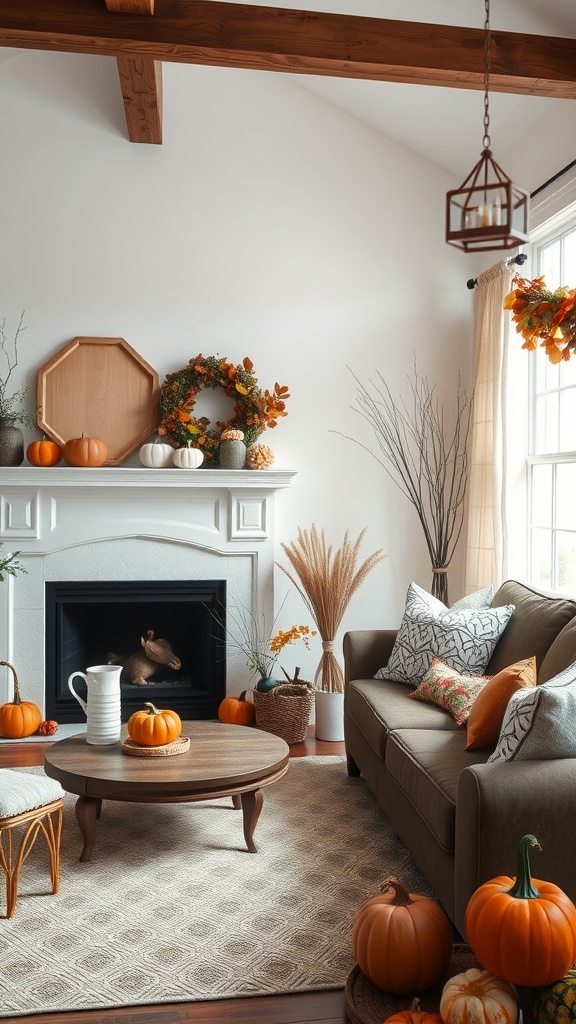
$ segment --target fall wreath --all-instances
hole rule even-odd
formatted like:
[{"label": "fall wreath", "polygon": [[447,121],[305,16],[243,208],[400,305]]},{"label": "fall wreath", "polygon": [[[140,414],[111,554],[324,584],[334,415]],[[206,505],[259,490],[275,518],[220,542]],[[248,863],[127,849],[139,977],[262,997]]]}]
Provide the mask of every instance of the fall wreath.
[{"label": "fall wreath", "polygon": [[[218,463],[221,434],[225,429],[242,430],[246,444],[250,446],[267,427],[275,428],[277,419],[286,415],[285,401],[289,396],[288,388],[275,384],[273,391],[259,389],[250,358],[245,358],[241,364],[234,365],[222,357],[197,355],[181,370],[168,374],[161,390],[160,403],[161,420],[158,431],[174,447],[186,446],[190,441],[204,452],[206,466]],[[234,416],[226,422],[217,421],[214,427],[206,417],[195,418],[193,412],[198,394],[206,388],[221,388],[228,397],[234,399]]]}]

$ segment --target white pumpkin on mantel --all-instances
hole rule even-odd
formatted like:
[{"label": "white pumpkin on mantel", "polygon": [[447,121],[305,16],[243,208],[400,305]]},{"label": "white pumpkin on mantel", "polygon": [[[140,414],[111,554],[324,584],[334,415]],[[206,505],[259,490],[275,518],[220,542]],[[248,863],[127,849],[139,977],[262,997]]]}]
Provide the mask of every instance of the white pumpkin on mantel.
[{"label": "white pumpkin on mantel", "polygon": [[184,469],[196,469],[200,467],[204,460],[204,454],[202,450],[192,446],[190,441],[186,447],[179,448],[172,452],[173,463],[176,467]]},{"label": "white pumpkin on mantel", "polygon": [[173,458],[174,450],[171,445],[160,441],[155,441],[151,443],[145,443],[139,450],[139,457],[142,464],[148,468],[164,468],[173,466]]}]

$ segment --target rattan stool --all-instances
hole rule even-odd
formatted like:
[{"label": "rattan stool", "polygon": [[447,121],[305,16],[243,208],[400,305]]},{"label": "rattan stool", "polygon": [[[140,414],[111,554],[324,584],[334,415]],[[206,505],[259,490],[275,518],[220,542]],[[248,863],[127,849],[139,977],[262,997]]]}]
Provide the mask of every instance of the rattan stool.
[{"label": "rattan stool", "polygon": [[[20,871],[21,867],[31,850],[40,830],[44,834],[49,852],[52,892],[57,894],[59,887],[59,868],[63,797],[64,791],[58,782],[45,776],[5,769],[0,769],[0,867],[6,876],[7,898],[7,919],[14,916]],[[13,830],[23,826],[24,831],[19,844],[13,843]]]}]

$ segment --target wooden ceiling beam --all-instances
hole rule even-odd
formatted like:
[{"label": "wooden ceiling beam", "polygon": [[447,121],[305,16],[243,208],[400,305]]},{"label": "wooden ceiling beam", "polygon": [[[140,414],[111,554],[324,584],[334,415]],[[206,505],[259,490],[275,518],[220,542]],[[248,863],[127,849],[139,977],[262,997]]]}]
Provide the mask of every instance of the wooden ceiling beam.
[{"label": "wooden ceiling beam", "polygon": [[[247,5],[209,0],[155,0],[155,17],[147,18],[134,14],[110,13],[96,0],[4,0],[0,4],[0,46],[99,54],[133,60],[144,59],[294,73],[313,74],[474,89],[483,89],[484,30]],[[492,31],[491,90],[563,98],[576,98],[576,39],[551,37]]]},{"label": "wooden ceiling beam", "polygon": [[[159,61],[147,59],[133,59],[122,56],[116,58],[124,106],[129,140],[135,143],[162,144],[162,66]],[[154,15],[154,0],[105,0],[107,9],[117,13],[143,15]]]}]

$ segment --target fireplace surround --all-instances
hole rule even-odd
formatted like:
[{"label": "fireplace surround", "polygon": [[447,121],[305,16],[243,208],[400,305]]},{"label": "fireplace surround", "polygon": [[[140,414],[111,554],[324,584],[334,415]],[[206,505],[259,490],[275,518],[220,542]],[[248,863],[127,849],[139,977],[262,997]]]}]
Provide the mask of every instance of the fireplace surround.
[{"label": "fireplace surround", "polygon": [[[16,666],[25,699],[35,701],[46,716],[47,651],[56,639],[45,632],[54,628],[53,616],[47,615],[46,584],[124,584],[160,581],[219,581],[224,585],[228,609],[245,608],[273,620],[274,514],[276,492],[290,485],[294,471],[270,469],[265,471],[208,469],[193,470],[108,467],[86,469],[60,466],[45,468],[23,466],[0,471],[0,538],[3,554],[16,550],[27,573],[8,578],[0,587],[0,658]],[[247,686],[246,666],[237,654],[229,653],[226,662],[225,691],[231,693]],[[0,703],[12,698],[8,670],[0,676]],[[139,686],[144,702],[155,687]],[[88,664],[76,664],[73,668],[84,670]]]}]

